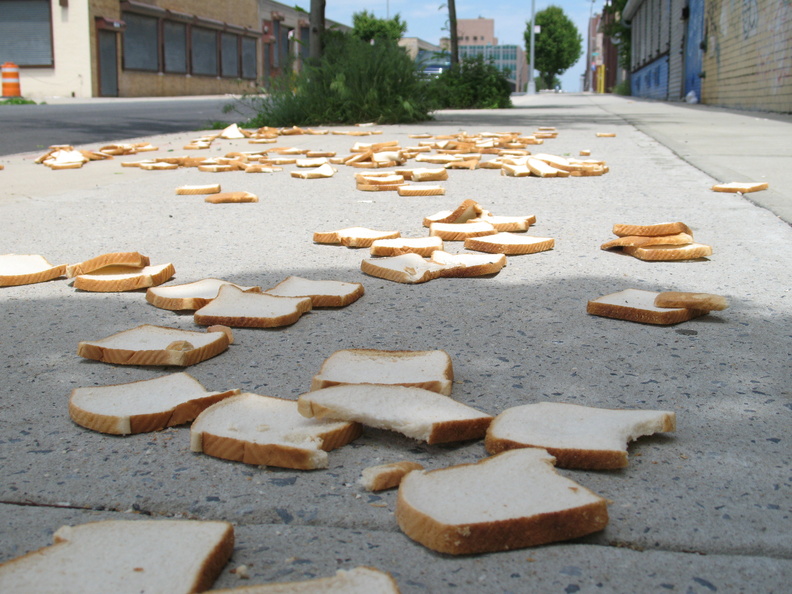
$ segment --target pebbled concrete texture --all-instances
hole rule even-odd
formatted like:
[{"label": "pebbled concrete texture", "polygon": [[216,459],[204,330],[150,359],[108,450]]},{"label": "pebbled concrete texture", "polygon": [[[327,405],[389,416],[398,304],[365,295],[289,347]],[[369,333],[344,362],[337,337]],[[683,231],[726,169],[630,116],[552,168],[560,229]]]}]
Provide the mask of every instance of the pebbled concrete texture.
[{"label": "pebbled concrete texture", "polygon": [[[610,165],[603,177],[552,179],[502,177],[497,170],[451,171],[446,196],[409,198],[354,190],[355,169],[342,166],[332,180],[297,180],[287,174],[209,173],[188,169],[156,172],[119,167],[140,155],[90,163],[80,170],[53,171],[33,163],[33,153],[3,158],[0,253],[39,253],[53,263],[75,263],[110,251],[141,251],[155,263],[174,262],[177,284],[211,276],[268,288],[289,275],[363,282],[367,295],[347,309],[315,310],[290,327],[277,330],[234,329],[236,341],[226,353],[185,370],[212,391],[231,388],[296,399],[330,353],[343,348],[445,349],[456,370],[452,397],[492,414],[519,404],[547,400],[606,407],[674,410],[679,424],[676,433],[643,438],[631,445],[629,468],[617,471],[559,471],[612,501],[608,528],[578,541],[498,554],[456,558],[435,554],[401,535],[393,516],[396,491],[370,495],[356,485],[363,467],[407,458],[433,469],[478,460],[486,454],[481,442],[430,447],[386,431],[368,430],[350,445],[330,453],[329,469],[309,472],[247,466],[189,452],[189,427],[126,437],[102,436],[70,422],[67,399],[74,387],[120,383],[159,376],[173,370],[108,365],[77,358],[76,345],[146,323],[198,330],[191,317],[147,305],[143,292],[101,294],[75,291],[65,280],[0,289],[5,336],[0,345],[0,372],[5,390],[0,403],[0,561],[48,544],[59,525],[127,514],[227,520],[236,524],[237,549],[217,588],[240,582],[228,569],[241,562],[253,568],[250,583],[316,577],[365,563],[393,572],[402,591],[525,591],[527,578],[540,591],[782,591],[792,575],[790,425],[791,230],[783,211],[757,206],[758,197],[710,192],[715,179],[648,134],[640,119],[653,120],[657,138],[672,136],[653,116],[660,109],[670,127],[709,117],[713,151],[733,138],[726,123],[741,115],[610,97],[578,95],[517,96],[514,109],[488,112],[446,111],[430,122],[408,126],[377,126],[383,135],[358,138],[331,135],[281,137],[277,144],[347,152],[354,142],[398,140],[404,147],[415,143],[407,134],[533,130],[542,125],[557,126],[559,135],[533,151],[573,156],[586,147]],[[354,226],[401,230],[403,236],[423,236],[422,217],[455,206],[470,197],[497,215],[537,215],[529,234],[555,238],[554,251],[512,258],[497,276],[474,279],[440,279],[421,285],[403,285],[365,276],[358,268],[368,251],[312,244],[312,232]],[[675,326],[657,327],[586,315],[586,300],[627,288],[713,292],[729,297],[731,308]],[[715,252],[705,261],[651,263],[599,249],[617,222],[645,224],[682,220]],[[769,154],[760,171],[727,168],[733,175],[779,177],[791,124],[775,121],[764,139]],[[260,196],[257,204],[210,205],[199,196],[175,196],[177,185],[221,182],[224,191],[247,190]],[[197,133],[150,138],[162,154],[187,154],[181,147]],[[203,156],[254,148],[244,141],[217,140]],[[786,206],[792,203],[788,185],[770,184]],[[599,131],[617,132],[617,138],[595,138]],[[447,251],[462,252],[461,244],[446,243]]]}]

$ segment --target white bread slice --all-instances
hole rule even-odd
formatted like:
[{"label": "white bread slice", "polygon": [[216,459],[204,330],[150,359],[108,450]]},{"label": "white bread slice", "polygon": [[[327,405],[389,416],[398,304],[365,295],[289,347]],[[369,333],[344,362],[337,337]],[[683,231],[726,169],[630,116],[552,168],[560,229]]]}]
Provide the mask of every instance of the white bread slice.
[{"label": "white bread slice", "polygon": [[178,195],[190,195],[213,194],[219,193],[221,190],[221,185],[219,184],[187,185],[178,187],[175,192]]},{"label": "white bread slice", "polygon": [[501,254],[496,255],[466,254],[453,255],[441,250],[436,250],[429,259],[421,258],[418,254],[410,253],[392,257],[365,259],[361,261],[361,269],[364,273],[380,278],[397,282],[414,284],[426,282],[441,277],[468,277],[495,274],[506,265],[506,256]]},{"label": "white bread slice", "polygon": [[338,170],[328,163],[322,165],[308,171],[291,171],[291,177],[303,179],[320,179],[333,177]]},{"label": "white bread slice", "polygon": [[77,388],[72,391],[69,401],[69,414],[74,422],[89,429],[108,434],[125,435],[155,431],[192,421],[202,410],[223,399],[241,392],[235,389],[222,392],[209,392],[195,379],[187,373],[181,372],[152,379],[117,385]]},{"label": "white bread slice", "polygon": [[576,538],[603,529],[608,523],[607,500],[557,473],[553,467],[553,457],[543,450],[536,448],[523,448],[502,453],[473,464],[460,465],[432,471],[414,471],[405,476],[399,488],[395,514],[398,524],[408,537],[433,550],[449,554],[473,554],[516,549]]},{"label": "white bread slice", "polygon": [[624,253],[646,261],[674,261],[695,259],[710,256],[713,250],[711,246],[699,243],[691,243],[683,245],[657,245],[642,247],[637,247],[625,246],[623,249]]},{"label": "white bread slice", "polygon": [[361,426],[356,423],[307,419],[298,413],[296,401],[249,393],[244,393],[223,400],[205,410],[196,418],[191,427],[191,450],[219,458],[243,462],[248,464],[274,466],[304,470],[328,467],[327,451],[346,445],[361,434]]},{"label": "white bread slice", "polygon": [[232,285],[227,284],[220,287],[217,297],[194,313],[194,320],[196,324],[208,326],[218,324],[233,327],[264,328],[280,327],[293,324],[305,313],[312,309],[311,297],[282,297],[264,293],[248,293]]},{"label": "white bread slice", "polygon": [[603,250],[619,247],[631,246],[634,247],[641,247],[657,245],[684,245],[693,243],[693,236],[684,232],[672,235],[650,236],[642,236],[638,235],[630,236],[622,236],[604,243],[599,247]]},{"label": "white bread slice", "polygon": [[507,260],[504,254],[471,254],[467,253],[457,254],[452,254],[439,250],[432,253],[431,261],[443,265],[444,269],[441,271],[440,276],[458,278],[490,275],[498,272],[506,265]]},{"label": "white bread slice", "polygon": [[674,431],[676,426],[674,412],[646,410],[615,410],[552,402],[541,402],[506,409],[494,418],[487,432],[485,443],[488,454],[494,454],[511,449],[528,447],[545,449],[556,458],[556,466],[563,468],[596,469],[609,469],[622,468],[628,466],[627,443],[645,435]]},{"label": "white bread slice", "polygon": [[228,522],[181,520],[116,520],[61,527],[53,535],[53,544],[0,565],[0,591],[8,593],[56,593],[105,594],[109,592],[120,594],[187,594],[205,591],[210,588],[233,552],[234,542],[233,527]]},{"label": "white bread slice", "polygon": [[63,276],[66,271],[67,265],[53,265],[40,255],[0,254],[0,286],[15,286],[45,282]]},{"label": "white bread slice", "polygon": [[729,183],[725,183],[713,185],[711,189],[717,192],[748,193],[767,189],[770,185],[766,182],[731,182]]},{"label": "white bread slice", "polygon": [[398,486],[405,475],[413,470],[423,470],[424,466],[416,462],[408,461],[400,461],[366,468],[362,471],[359,483],[363,488],[369,491],[378,491],[390,489]]},{"label": "white bread slice", "polygon": [[520,235],[508,232],[500,232],[494,235],[465,239],[464,248],[489,253],[497,253],[509,255],[515,255],[536,253],[553,249],[554,245],[554,239],[548,238]]},{"label": "white bread slice", "polygon": [[614,224],[612,232],[619,237],[628,236],[647,236],[670,235],[681,233],[693,234],[690,228],[685,224],[681,222],[665,222],[656,224],[644,225]]},{"label": "white bread slice", "polygon": [[295,276],[289,276],[274,287],[265,291],[266,294],[287,297],[309,297],[313,307],[344,307],[358,300],[364,293],[364,288],[362,284],[330,280],[313,280]]},{"label": "white bread slice", "polygon": [[161,286],[149,288],[146,293],[146,301],[159,308],[175,311],[200,309],[216,297],[221,286],[229,284],[245,292],[256,293],[261,293],[261,288],[257,286],[246,287],[215,278],[207,278],[195,282],[178,285]]},{"label": "white bread slice", "polygon": [[66,276],[70,278],[90,273],[105,267],[115,265],[136,268],[142,268],[150,265],[150,261],[148,257],[136,252],[115,252],[100,255],[77,264],[70,265],[66,267]]},{"label": "white bread slice", "polygon": [[230,332],[222,329],[210,329],[206,332],[191,331],[150,325],[142,325],[96,341],[81,341],[78,345],[77,355],[82,357],[108,363],[124,365],[158,365],[189,366],[218,355],[227,349],[232,340]]},{"label": "white bread slice", "polygon": [[492,224],[485,222],[472,223],[468,221],[462,224],[456,223],[430,223],[430,236],[439,236],[445,241],[463,241],[470,237],[477,237],[496,234],[498,232]]},{"label": "white bread slice", "polygon": [[654,303],[658,293],[650,291],[631,289],[627,289],[622,291],[604,296],[588,302],[587,307],[587,313],[594,315],[642,323],[661,325],[668,325],[680,323],[707,314],[706,310],[683,308],[667,308],[657,307]]},{"label": "white bread slice", "polygon": [[73,285],[75,289],[93,292],[115,292],[130,291],[159,285],[171,279],[175,273],[175,269],[171,263],[161,265],[145,266],[141,268],[126,266],[106,266],[89,274],[83,274],[75,277]]},{"label": "white bread slice", "polygon": [[707,293],[678,292],[661,292],[655,297],[654,306],[665,308],[672,307],[681,307],[709,311],[719,311],[727,309],[729,305],[728,301],[724,296]]},{"label": "white bread slice", "polygon": [[398,186],[397,191],[400,196],[436,196],[445,195],[445,187],[437,185],[412,185],[407,184]]},{"label": "white bread slice", "polygon": [[414,284],[426,282],[439,277],[445,266],[424,258],[416,253],[406,253],[398,256],[370,259],[362,259],[361,264],[361,270],[369,275],[396,282]]},{"label": "white bread slice", "polygon": [[417,254],[423,257],[429,257],[435,250],[442,250],[444,246],[441,237],[430,237],[412,238],[383,239],[374,241],[370,249],[371,256],[396,256],[409,253]]},{"label": "white bread slice", "polygon": [[430,227],[432,223],[464,223],[471,219],[479,217],[486,212],[480,205],[473,200],[467,199],[460,204],[455,210],[445,210],[423,218],[423,226]]},{"label": "white bread slice", "polygon": [[313,239],[314,243],[331,244],[340,244],[349,247],[369,247],[375,240],[396,238],[400,237],[400,231],[379,231],[361,227],[352,227],[335,231],[319,232],[314,232]]},{"label": "white bread slice", "polygon": [[216,193],[209,195],[204,198],[204,202],[215,204],[238,203],[253,203],[258,202],[258,197],[253,193],[245,191],[239,191],[237,192],[226,192]]},{"label": "white bread slice", "polygon": [[423,388],[376,384],[348,384],[319,389],[301,395],[298,399],[298,411],[305,416],[358,422],[371,427],[395,431],[411,438],[431,444],[452,442],[483,438],[493,417],[445,396]]},{"label": "white bread slice", "polygon": [[453,374],[452,363],[449,354],[442,350],[424,351],[390,351],[367,349],[350,349],[336,351],[323,362],[318,374],[312,378],[311,391],[343,384],[375,383],[417,387],[447,395],[451,393]]},{"label": "white bread slice", "polygon": [[517,216],[497,216],[486,213],[479,217],[469,220],[468,223],[486,222],[490,224],[499,232],[505,232],[526,231],[532,225],[536,223],[536,219],[535,215]]},{"label": "white bread slice", "polygon": [[387,573],[374,568],[366,567],[357,567],[350,570],[338,570],[335,576],[292,582],[283,582],[244,586],[230,589],[212,590],[212,594],[399,594],[400,591],[394,579]]}]

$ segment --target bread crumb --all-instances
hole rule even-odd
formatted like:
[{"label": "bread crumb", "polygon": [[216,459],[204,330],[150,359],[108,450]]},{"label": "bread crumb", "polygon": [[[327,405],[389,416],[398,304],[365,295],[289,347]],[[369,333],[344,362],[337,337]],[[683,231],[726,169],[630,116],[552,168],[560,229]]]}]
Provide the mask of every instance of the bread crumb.
[{"label": "bread crumb", "polygon": [[137,572],[143,572],[145,571],[143,567],[136,567],[132,569],[134,570],[132,571]]},{"label": "bread crumb", "polygon": [[247,565],[244,564],[230,570],[230,573],[234,574],[240,579],[249,579],[250,577]]}]

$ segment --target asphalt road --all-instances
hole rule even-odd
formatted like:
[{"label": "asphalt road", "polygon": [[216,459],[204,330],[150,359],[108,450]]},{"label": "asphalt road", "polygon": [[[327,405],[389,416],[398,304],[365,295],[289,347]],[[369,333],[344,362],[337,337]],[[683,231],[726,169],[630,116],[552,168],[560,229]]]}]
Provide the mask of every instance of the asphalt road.
[{"label": "asphalt road", "polygon": [[108,142],[160,134],[204,129],[208,128],[211,122],[221,121],[230,123],[241,119],[239,114],[223,113],[223,107],[235,101],[230,96],[205,98],[185,97],[161,99],[120,99],[65,102],[53,104],[48,103],[35,105],[0,105],[0,156],[26,152],[35,152],[54,144],[82,145],[97,142]]}]

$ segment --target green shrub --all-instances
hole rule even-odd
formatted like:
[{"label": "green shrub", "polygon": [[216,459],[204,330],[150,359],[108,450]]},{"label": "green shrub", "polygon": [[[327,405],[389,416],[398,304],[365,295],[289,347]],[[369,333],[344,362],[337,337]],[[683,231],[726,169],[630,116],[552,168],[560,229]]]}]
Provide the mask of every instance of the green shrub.
[{"label": "green shrub", "polygon": [[456,109],[504,108],[511,107],[511,87],[505,75],[499,71],[492,61],[485,61],[483,54],[471,57],[466,57],[458,64],[445,71],[432,81],[432,93],[436,108],[441,109],[447,108]]},{"label": "green shrub", "polygon": [[245,125],[254,126],[298,126],[371,122],[386,124],[415,122],[428,119],[431,106],[426,82],[420,77],[415,64],[403,49],[393,42],[379,40],[371,44],[347,35],[336,33],[328,36],[322,58],[317,64],[306,64],[300,73],[288,73],[271,81],[265,96],[251,100],[257,114]]},{"label": "green shrub", "polygon": [[631,94],[630,80],[627,79],[620,82],[615,85],[612,92],[615,94],[625,96],[630,96]]}]

